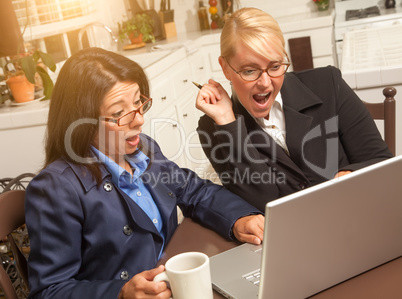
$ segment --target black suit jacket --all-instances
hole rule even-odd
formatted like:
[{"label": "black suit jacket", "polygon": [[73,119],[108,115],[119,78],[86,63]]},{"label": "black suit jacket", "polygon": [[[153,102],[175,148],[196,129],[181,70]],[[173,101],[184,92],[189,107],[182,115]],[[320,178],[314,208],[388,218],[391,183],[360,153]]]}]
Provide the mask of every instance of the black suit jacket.
[{"label": "black suit jacket", "polygon": [[198,133],[205,153],[226,187],[263,211],[267,202],[317,184],[332,178],[340,170],[355,170],[383,160],[392,157],[373,120],[362,102],[342,78],[339,70],[331,66],[299,72],[286,73],[281,91],[286,127],[286,140],[289,151],[289,155],[266,133],[262,129],[240,103],[232,98],[236,121],[223,126],[216,125],[211,118],[205,115],[199,119]]}]

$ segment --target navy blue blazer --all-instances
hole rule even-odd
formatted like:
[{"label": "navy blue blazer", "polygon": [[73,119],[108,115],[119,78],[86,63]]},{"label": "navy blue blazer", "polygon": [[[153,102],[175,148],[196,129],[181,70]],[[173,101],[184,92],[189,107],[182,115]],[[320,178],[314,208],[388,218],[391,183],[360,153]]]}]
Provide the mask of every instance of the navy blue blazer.
[{"label": "navy blue blazer", "polygon": [[212,119],[205,115],[200,118],[197,130],[206,155],[219,175],[224,186],[263,211],[267,202],[317,184],[332,178],[340,170],[356,170],[388,158],[392,157],[371,116],[360,99],[342,78],[339,70],[333,67],[324,67],[306,71],[286,73],[281,91],[286,129],[286,141],[290,154],[289,156],[257,123],[238,100],[233,100],[233,110],[237,119],[232,123],[222,126],[216,125]]},{"label": "navy blue blazer", "polygon": [[[28,263],[31,298],[117,298],[119,291],[126,281],[139,272],[155,267],[164,241],[149,218],[137,204],[111,182],[111,174],[102,166],[102,182],[99,186],[85,167],[60,159],[41,171],[29,184],[26,194],[26,222],[28,227],[31,249]],[[226,238],[232,238],[231,228],[235,221],[242,216],[259,213],[256,209],[223,187],[201,179],[193,172],[187,169],[182,169],[164,157],[158,145],[149,136],[141,135],[143,147],[152,151],[152,163],[142,177],[152,195],[161,214],[167,243],[177,227],[177,204],[182,210],[184,215],[191,218],[216,231]]]}]

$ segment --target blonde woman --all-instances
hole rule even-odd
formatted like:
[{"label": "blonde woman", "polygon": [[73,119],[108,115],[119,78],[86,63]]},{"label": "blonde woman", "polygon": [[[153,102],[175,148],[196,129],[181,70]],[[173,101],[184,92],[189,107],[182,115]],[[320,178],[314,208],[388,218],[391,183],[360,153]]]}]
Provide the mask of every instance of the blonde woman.
[{"label": "blonde woman", "polygon": [[199,121],[198,133],[206,155],[219,175],[223,185],[262,211],[267,202],[388,158],[392,156],[364,105],[342,78],[339,70],[331,66],[298,72],[287,72],[290,62],[285,49],[285,41],[279,25],[271,15],[255,8],[243,8],[232,14],[225,24],[221,34],[221,54],[219,62],[226,78],[231,82],[232,88],[231,98],[218,82],[211,80],[201,88],[196,100],[196,107],[206,114]]}]

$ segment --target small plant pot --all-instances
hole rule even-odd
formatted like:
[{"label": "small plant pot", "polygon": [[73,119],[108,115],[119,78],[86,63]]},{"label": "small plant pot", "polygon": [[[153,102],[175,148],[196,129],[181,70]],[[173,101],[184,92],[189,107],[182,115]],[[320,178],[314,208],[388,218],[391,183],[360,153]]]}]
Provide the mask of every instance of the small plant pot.
[{"label": "small plant pot", "polygon": [[6,82],[10,89],[15,102],[20,103],[26,102],[34,100],[35,91],[35,87],[34,84],[30,83],[26,77],[25,75],[17,75],[19,76],[14,76],[9,78]]},{"label": "small plant pot", "polygon": [[328,10],[329,6],[329,0],[322,0],[315,2],[318,10],[319,11],[324,11]]},{"label": "small plant pot", "polygon": [[129,37],[131,44],[141,44],[143,41],[143,34],[141,33],[137,36],[135,36],[132,32],[131,34],[130,32]]}]

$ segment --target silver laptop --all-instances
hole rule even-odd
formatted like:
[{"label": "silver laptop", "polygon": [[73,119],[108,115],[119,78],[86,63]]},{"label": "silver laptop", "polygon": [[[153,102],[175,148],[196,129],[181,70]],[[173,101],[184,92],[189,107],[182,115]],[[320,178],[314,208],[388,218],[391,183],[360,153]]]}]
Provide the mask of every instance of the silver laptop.
[{"label": "silver laptop", "polygon": [[326,182],[271,202],[266,205],[266,216],[263,246],[244,244],[210,258],[213,288],[228,298],[247,299],[257,298],[262,299],[305,298],[398,257],[402,255],[402,155],[354,172],[346,176]]}]

